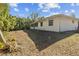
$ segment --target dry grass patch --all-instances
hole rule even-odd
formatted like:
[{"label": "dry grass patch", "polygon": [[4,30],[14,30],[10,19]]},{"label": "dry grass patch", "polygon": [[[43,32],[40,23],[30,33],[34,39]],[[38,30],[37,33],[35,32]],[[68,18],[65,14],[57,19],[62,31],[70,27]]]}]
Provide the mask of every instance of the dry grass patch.
[{"label": "dry grass patch", "polygon": [[[13,31],[9,32],[8,37],[6,38],[11,39],[12,37],[16,39],[15,40],[11,40],[12,42],[16,42],[18,46],[19,44],[21,48],[22,46],[22,50],[21,51],[9,53],[3,54],[1,55],[24,55],[22,56],[27,55],[50,55],[48,56],[53,55],[69,55],[67,56],[72,55],[79,55],[79,33],[73,31],[65,32],[58,33],[54,32],[41,31],[33,30],[23,30],[25,31],[22,30],[18,31]],[[10,43],[13,44],[15,43]]]}]

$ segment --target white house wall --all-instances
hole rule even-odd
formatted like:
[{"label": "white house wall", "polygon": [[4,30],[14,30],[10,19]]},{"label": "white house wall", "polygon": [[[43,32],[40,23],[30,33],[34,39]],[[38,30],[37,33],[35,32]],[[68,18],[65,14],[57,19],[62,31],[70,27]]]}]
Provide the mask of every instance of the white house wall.
[{"label": "white house wall", "polygon": [[[62,17],[55,17],[57,18],[52,19],[54,18],[49,18],[49,20],[53,20],[53,26],[48,26],[48,22],[49,24],[48,20],[43,21],[43,26],[40,26],[40,22],[38,22],[38,27],[35,27],[35,29],[40,30],[51,31],[60,32],[64,31],[77,30],[78,26],[78,21],[76,20],[75,19],[73,24],[72,21],[73,19],[72,18]],[[34,29],[32,26],[31,29]]]},{"label": "white house wall", "polygon": [[73,24],[72,20],[74,19],[65,18],[61,17],[63,18],[59,18],[61,19],[60,22],[60,27],[59,31],[68,31],[73,30],[77,30],[78,26],[78,21],[76,20],[75,19]]},{"label": "white house wall", "polygon": [[53,26],[48,26],[48,20],[44,21],[43,22],[43,26],[40,26],[40,22],[38,22],[38,27],[35,27],[35,29],[48,31],[54,31],[59,32],[59,27],[58,29],[59,25],[59,21],[58,20],[50,19],[51,20],[55,20],[53,22]]}]

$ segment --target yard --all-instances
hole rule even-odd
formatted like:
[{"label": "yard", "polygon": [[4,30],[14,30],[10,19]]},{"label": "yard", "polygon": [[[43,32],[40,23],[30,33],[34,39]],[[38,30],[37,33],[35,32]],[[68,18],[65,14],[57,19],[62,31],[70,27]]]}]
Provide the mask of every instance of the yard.
[{"label": "yard", "polygon": [[17,56],[15,55],[20,56],[18,55],[25,56],[29,56],[33,55],[37,56],[41,55],[41,56],[45,55],[43,56],[50,56],[57,55],[55,56],[64,55],[79,55],[79,33],[75,32],[76,31],[64,32],[59,33],[55,32],[50,32],[44,31],[30,30],[19,30],[17,31],[13,31],[9,32],[8,36],[7,34],[7,39],[12,38],[12,37],[15,38],[19,46],[20,45],[22,47],[22,51],[20,52],[6,53],[0,53],[0,55],[8,55],[6,56],[13,55]]}]

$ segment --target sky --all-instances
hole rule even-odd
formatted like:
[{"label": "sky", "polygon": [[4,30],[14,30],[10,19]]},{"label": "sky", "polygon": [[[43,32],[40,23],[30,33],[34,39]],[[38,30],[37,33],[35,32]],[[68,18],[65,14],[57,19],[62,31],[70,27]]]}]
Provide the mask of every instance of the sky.
[{"label": "sky", "polygon": [[31,16],[29,15],[33,12],[36,12],[40,15],[38,16],[43,16],[47,17],[52,15],[61,14],[69,15],[74,14],[78,19],[79,17],[79,3],[12,3],[8,4],[10,5],[10,15],[20,17],[26,17]]}]

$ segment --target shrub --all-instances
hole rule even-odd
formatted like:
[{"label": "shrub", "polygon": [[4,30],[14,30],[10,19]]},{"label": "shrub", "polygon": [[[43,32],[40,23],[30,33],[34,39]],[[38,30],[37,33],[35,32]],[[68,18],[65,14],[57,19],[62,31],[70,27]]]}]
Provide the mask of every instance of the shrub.
[{"label": "shrub", "polygon": [[5,52],[8,53],[20,51],[20,50],[15,39],[13,38],[14,39],[9,39],[7,44],[4,49]]},{"label": "shrub", "polygon": [[0,42],[0,49],[3,49],[4,47],[4,43]]}]

